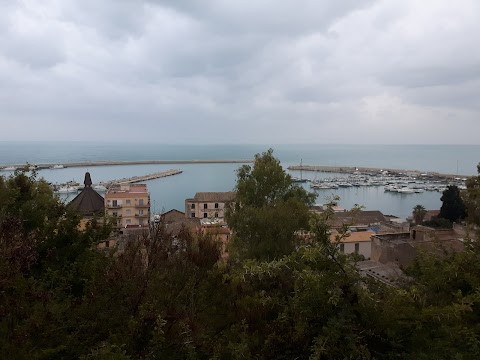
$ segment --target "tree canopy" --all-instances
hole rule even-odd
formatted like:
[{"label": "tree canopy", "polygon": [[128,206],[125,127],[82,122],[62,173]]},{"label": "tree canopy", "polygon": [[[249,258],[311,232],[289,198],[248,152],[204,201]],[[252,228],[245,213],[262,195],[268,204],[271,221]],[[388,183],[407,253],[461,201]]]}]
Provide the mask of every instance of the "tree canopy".
[{"label": "tree canopy", "polygon": [[442,204],[439,215],[440,218],[446,219],[452,222],[455,222],[459,220],[463,220],[466,216],[466,208],[461,196],[460,191],[458,187],[454,185],[450,185],[443,193],[441,198]]},{"label": "tree canopy", "polygon": [[[292,224],[287,216],[279,218],[267,216],[267,208],[274,213],[291,199],[299,202],[302,212],[311,200],[309,195],[293,186],[271,153],[259,155],[282,186],[268,186],[263,183],[270,178],[260,168],[240,169],[239,185],[248,187],[249,191],[241,195],[232,215],[243,214],[241,204],[259,218],[246,216],[239,229],[261,242],[264,235],[268,245],[261,249],[238,237],[246,245],[247,256],[220,260],[219,245],[214,238],[183,230],[173,237],[163,223],[127,243],[124,249],[97,250],[94,245],[106,235],[106,229],[92,225],[84,232],[78,231],[78,215],[69,213],[44,182],[20,172],[8,179],[0,178],[0,355],[6,359],[384,359],[480,359],[480,253],[479,238],[465,239],[465,252],[436,254],[422,251],[405,277],[391,286],[359,273],[352,258],[340,252],[338,244],[330,241],[329,219],[333,214],[331,208],[319,215],[306,216],[310,241],[276,251],[274,239],[278,236],[290,245],[300,220]],[[468,184],[472,202],[467,201],[469,208],[478,200],[478,182]],[[272,225],[276,232],[262,231],[260,220]],[[473,221],[479,221],[478,212],[468,212]],[[275,252],[276,257],[264,256],[266,250]],[[281,231],[285,221],[285,234]]]},{"label": "tree canopy", "polygon": [[422,205],[416,205],[413,209],[413,210],[412,214],[416,224],[418,225],[422,223],[427,212],[424,206]]},{"label": "tree canopy", "polygon": [[466,202],[468,218],[469,222],[470,222],[480,227],[480,163],[477,166],[477,171],[478,175],[470,177],[466,182],[467,188],[466,195],[465,193],[466,198]]},{"label": "tree canopy", "polygon": [[244,164],[237,172],[236,200],[229,208],[226,215],[227,222],[234,232],[233,247],[243,258],[274,259],[290,253],[295,249],[296,232],[302,229],[308,229],[309,219],[309,206],[313,204],[315,198],[315,194],[310,194],[301,187],[293,183],[290,175],[286,174],[279,161],[273,155],[273,150],[271,149],[264,153],[256,155],[253,167]]}]

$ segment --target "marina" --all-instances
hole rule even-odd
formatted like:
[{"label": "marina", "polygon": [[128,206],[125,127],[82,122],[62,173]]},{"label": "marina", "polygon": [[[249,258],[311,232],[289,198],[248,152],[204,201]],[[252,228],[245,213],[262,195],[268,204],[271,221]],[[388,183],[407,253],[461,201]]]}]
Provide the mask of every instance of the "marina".
[{"label": "marina", "polygon": [[289,170],[306,171],[315,172],[338,173],[352,174],[375,175],[380,173],[384,174],[418,176],[433,178],[451,179],[460,178],[466,178],[467,175],[450,174],[435,172],[427,172],[416,170],[410,170],[386,168],[361,167],[341,166],[331,166],[309,165],[292,165],[287,167]]},{"label": "marina", "polygon": [[[301,178],[303,182],[310,182],[310,188],[315,191],[345,188],[368,187],[383,187],[385,192],[405,194],[417,194],[429,191],[443,192],[450,185],[454,185],[462,189],[466,189],[465,181],[466,177],[454,177],[450,175],[434,173],[423,173],[419,171],[411,171],[394,169],[354,168],[337,167],[307,166],[291,166],[287,168],[291,171],[310,171],[326,173],[331,173],[336,170],[334,177],[324,177],[318,180],[315,174],[315,179]],[[293,177],[293,182],[299,182],[297,177]]]},{"label": "marina", "polygon": [[[317,203],[324,203],[332,195],[340,197],[339,205],[346,209],[358,204],[370,210],[377,210],[404,218],[410,215],[414,206],[421,203],[427,209],[439,209],[442,186],[455,182],[455,177],[463,179],[464,175],[475,176],[480,146],[426,146],[406,145],[402,146],[358,145],[275,145],[274,152],[285,169],[290,168],[289,172],[305,189],[317,193]],[[96,186],[118,179],[167,171],[173,168],[183,170],[182,174],[146,181],[151,195],[152,206],[158,210],[183,209],[185,200],[197,192],[208,191],[233,191],[236,181],[236,172],[243,163],[231,163],[227,159],[252,159],[254,154],[267,150],[267,145],[234,145],[200,146],[186,145],[178,146],[139,143],[128,147],[118,144],[70,142],[33,144],[25,143],[0,143],[0,163],[11,167],[15,164],[53,164],[65,166],[57,169],[39,168],[37,176],[52,184],[74,184],[69,190],[67,185],[62,191],[73,191],[59,194],[66,202],[73,199],[79,191],[73,187],[82,185],[85,172],[89,171]],[[429,175],[424,177],[416,176],[416,181],[426,181],[425,190],[394,192],[384,188],[388,185],[375,183],[380,180],[379,171],[390,169],[419,169],[416,173]],[[353,175],[357,168],[361,170],[368,169],[371,185],[343,187],[321,188],[320,182],[329,183],[324,178],[339,179],[336,185],[350,182],[349,175]],[[174,160],[169,162],[182,162],[186,159],[201,159],[207,163],[195,162],[178,165],[160,164],[139,164],[137,158],[156,163],[159,158]],[[110,160],[121,166],[100,166],[68,167],[72,163],[83,163],[86,158],[101,165]],[[308,165],[324,165],[325,172],[292,170],[301,163],[302,159],[306,170]],[[435,178],[434,174],[463,174],[444,178]],[[0,174],[7,177],[12,173],[0,169]],[[133,165],[125,165],[117,159],[128,160]],[[404,182],[408,188],[418,186],[413,183]],[[401,174],[396,177],[392,175],[391,180],[400,180]],[[213,162],[208,159],[219,159],[223,162]],[[311,187],[317,179],[317,189]],[[398,172],[411,173],[404,170]]]},{"label": "marina", "polygon": [[442,192],[450,185],[454,185],[462,189],[466,189],[465,183],[465,179],[441,180],[432,180],[428,179],[404,176],[390,176],[386,175],[378,176],[352,175],[344,177],[334,177],[324,178],[320,180],[310,180],[310,188],[316,191],[321,190],[362,187],[383,187],[384,191],[388,192],[406,194],[422,193],[426,191],[431,191]]}]

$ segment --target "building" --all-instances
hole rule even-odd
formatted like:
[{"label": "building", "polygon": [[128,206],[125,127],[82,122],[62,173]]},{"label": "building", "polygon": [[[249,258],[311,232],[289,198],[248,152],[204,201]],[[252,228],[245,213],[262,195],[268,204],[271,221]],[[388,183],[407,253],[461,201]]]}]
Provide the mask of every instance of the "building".
[{"label": "building", "polygon": [[420,225],[412,228],[410,232],[383,234],[377,234],[372,236],[372,252],[371,256],[372,260],[382,263],[395,263],[402,267],[407,267],[412,263],[419,251],[425,251],[436,254],[440,256],[446,253],[462,251],[464,249],[463,242],[465,235],[465,229],[460,226],[456,226],[452,229],[435,229]]},{"label": "building", "polygon": [[356,231],[348,232],[346,237],[339,239],[338,240],[339,234],[336,230],[333,230],[330,235],[330,241],[337,244],[339,248],[341,253],[350,254],[357,253],[355,254],[363,255],[365,259],[371,259],[371,253],[372,235],[375,235],[375,232],[371,231]]},{"label": "building", "polygon": [[164,223],[167,232],[174,237],[177,237],[181,231],[189,231],[194,236],[204,235],[209,237],[214,241],[218,242],[221,256],[224,259],[228,257],[228,251],[227,246],[231,236],[231,232],[222,219],[196,218],[186,217],[184,213],[174,209],[171,210],[160,215],[160,221]]},{"label": "building", "polygon": [[215,218],[223,220],[225,217],[226,206],[235,199],[235,192],[197,192],[193,198],[185,200],[185,216],[192,218],[208,218],[210,219]]},{"label": "building", "polygon": [[346,225],[358,227],[363,227],[372,229],[375,228],[379,228],[380,224],[388,222],[388,219],[384,216],[382,212],[378,211],[373,211],[353,210],[355,211],[335,212],[334,215],[329,219],[328,224],[334,228],[340,228]]},{"label": "building", "polygon": [[117,184],[111,186],[107,191],[105,195],[105,208],[108,215],[117,218],[117,228],[140,228],[149,226],[150,216],[150,196],[147,190],[147,184]]},{"label": "building", "polygon": [[175,209],[173,209],[160,215],[160,220],[165,226],[166,231],[171,235],[175,237],[183,230],[189,230],[192,234],[196,234],[201,230],[200,218],[190,218],[186,217],[184,213]]},{"label": "building", "polygon": [[67,205],[68,208],[79,213],[82,217],[80,221],[79,227],[82,231],[88,222],[94,218],[103,218],[104,212],[104,198],[99,194],[92,188],[92,182],[90,173],[86,171],[84,182],[84,187],[82,191]]},{"label": "building", "polygon": [[218,219],[210,219],[200,219],[201,227],[201,232],[205,235],[210,237],[219,244],[220,248],[220,255],[222,259],[228,258],[228,244],[232,234],[231,230],[228,227],[222,220]]}]

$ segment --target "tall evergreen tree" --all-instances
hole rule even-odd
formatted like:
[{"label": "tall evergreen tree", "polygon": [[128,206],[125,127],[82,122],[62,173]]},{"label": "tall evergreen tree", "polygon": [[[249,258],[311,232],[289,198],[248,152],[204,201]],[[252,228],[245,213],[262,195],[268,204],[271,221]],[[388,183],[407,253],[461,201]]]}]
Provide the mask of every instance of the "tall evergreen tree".
[{"label": "tall evergreen tree", "polygon": [[464,203],[461,197],[460,191],[458,187],[454,185],[450,185],[443,193],[441,198],[442,204],[440,211],[439,217],[447,219],[452,222],[463,220],[466,216],[466,208]]}]

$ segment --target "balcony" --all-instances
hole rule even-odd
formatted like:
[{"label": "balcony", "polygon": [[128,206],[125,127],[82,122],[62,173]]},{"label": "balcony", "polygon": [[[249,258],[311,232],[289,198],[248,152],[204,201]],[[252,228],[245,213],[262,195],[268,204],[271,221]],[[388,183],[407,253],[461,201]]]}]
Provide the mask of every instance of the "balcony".
[{"label": "balcony", "polygon": [[115,205],[111,204],[107,204],[106,208],[107,207],[109,209],[118,209],[122,207],[122,205],[118,204]]},{"label": "balcony", "polygon": [[135,204],[135,207],[140,208],[148,208],[150,207],[150,203],[146,203],[148,204]]},{"label": "balcony", "polygon": [[146,218],[150,215],[148,214],[137,214],[136,212],[135,217],[144,218]]}]

